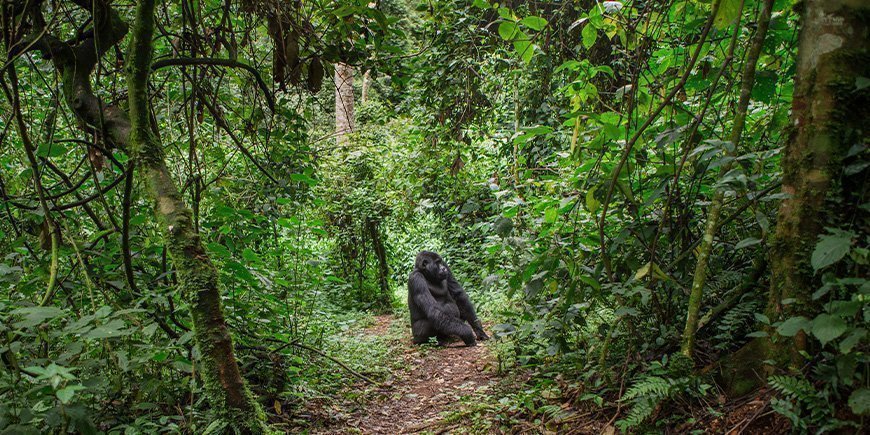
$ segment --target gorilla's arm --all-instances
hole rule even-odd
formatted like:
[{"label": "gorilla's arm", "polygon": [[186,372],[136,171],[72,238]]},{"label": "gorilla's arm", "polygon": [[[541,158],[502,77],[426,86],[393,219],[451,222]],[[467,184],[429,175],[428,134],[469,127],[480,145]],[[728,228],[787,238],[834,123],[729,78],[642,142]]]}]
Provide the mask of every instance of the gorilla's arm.
[{"label": "gorilla's arm", "polygon": [[430,292],[427,280],[422,274],[416,272],[411,274],[409,281],[409,287],[414,304],[421,309],[436,331],[441,334],[446,335],[455,335],[460,337],[466,345],[472,346],[476,343],[474,331],[461,319],[452,316],[440,309],[440,305],[434,298]]},{"label": "gorilla's arm", "polygon": [[448,289],[459,309],[461,318],[469,323],[475,333],[478,340],[487,340],[489,337],[484,331],[481,323],[477,316],[472,302],[463,288],[454,277],[451,271],[447,279]]}]

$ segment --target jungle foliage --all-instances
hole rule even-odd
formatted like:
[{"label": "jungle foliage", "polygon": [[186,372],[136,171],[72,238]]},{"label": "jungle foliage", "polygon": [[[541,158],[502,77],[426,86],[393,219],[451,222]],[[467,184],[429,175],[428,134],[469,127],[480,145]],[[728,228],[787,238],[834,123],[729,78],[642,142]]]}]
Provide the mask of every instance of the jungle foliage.
[{"label": "jungle foliage", "polygon": [[[596,415],[625,432],[704,429],[746,395],[759,398],[772,427],[796,432],[863,431],[870,411],[868,197],[870,77],[870,5],[848,0],[487,1],[429,0],[218,1],[0,0],[0,86],[0,430],[4,433],[120,432],[254,433],[315,427],[303,412],[308,402],[343,395],[358,376],[381,379],[391,370],[388,350],[355,342],[352,335],[375,312],[406,316],[406,280],[420,249],[440,252],[469,293],[494,339],[501,370],[520,375],[525,384],[485,407],[507,432],[517,416],[550,430],[570,426],[578,415]],[[337,135],[337,113],[349,91],[351,127]],[[352,86],[341,88],[335,65],[349,68]]]}]

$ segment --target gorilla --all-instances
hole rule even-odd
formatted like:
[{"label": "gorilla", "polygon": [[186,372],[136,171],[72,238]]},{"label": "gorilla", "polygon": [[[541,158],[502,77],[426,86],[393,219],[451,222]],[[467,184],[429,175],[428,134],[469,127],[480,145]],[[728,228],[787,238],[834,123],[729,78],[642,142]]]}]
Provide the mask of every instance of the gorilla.
[{"label": "gorilla", "polygon": [[430,251],[421,251],[416,257],[414,269],[408,279],[408,301],[412,325],[413,343],[418,344],[425,343],[434,336],[440,346],[446,345],[451,336],[459,336],[466,346],[476,346],[476,340],[485,340],[489,338],[484,331],[472,304],[465,291],[452,274],[449,268],[438,254]]}]

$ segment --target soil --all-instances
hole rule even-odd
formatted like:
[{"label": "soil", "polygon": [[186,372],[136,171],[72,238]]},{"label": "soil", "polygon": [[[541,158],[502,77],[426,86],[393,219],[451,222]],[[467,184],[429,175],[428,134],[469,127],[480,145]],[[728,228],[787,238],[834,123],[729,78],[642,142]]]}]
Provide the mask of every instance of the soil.
[{"label": "soil", "polygon": [[[311,401],[307,421],[317,427],[301,432],[315,434],[455,434],[478,433],[545,434],[619,434],[614,422],[628,410],[622,406],[591,407],[563,398],[561,418],[541,420],[539,416],[519,414],[515,411],[496,417],[492,408],[482,409],[497,402],[497,397],[503,397],[506,389],[513,389],[497,370],[498,364],[487,340],[474,347],[465,347],[460,342],[443,347],[413,345],[399,318],[386,315],[376,317],[373,324],[358,334],[369,339],[386,340],[398,360],[390,368],[391,375],[379,385],[356,384],[351,398],[340,404],[335,403],[322,407]],[[751,395],[728,401],[720,395],[717,414],[699,408],[694,420],[661,429],[663,433],[683,433],[696,432],[732,434],[780,434],[789,432],[788,422],[770,409],[771,392],[760,390]],[[675,410],[665,408],[658,411],[665,415]],[[512,377],[520,385],[525,379]]]},{"label": "soil", "polygon": [[[485,395],[496,387],[499,378],[496,372],[497,363],[484,341],[473,347],[466,347],[457,342],[446,347],[414,346],[408,339],[396,343],[397,357],[403,360],[399,366],[405,368],[394,373],[393,377],[376,387],[372,398],[341,420],[312,432],[319,434],[385,434],[448,433],[463,425],[462,421],[447,420],[459,405],[478,395]],[[374,325],[366,329],[365,334],[384,336],[388,334],[393,322],[400,321],[392,316],[377,316]]]}]

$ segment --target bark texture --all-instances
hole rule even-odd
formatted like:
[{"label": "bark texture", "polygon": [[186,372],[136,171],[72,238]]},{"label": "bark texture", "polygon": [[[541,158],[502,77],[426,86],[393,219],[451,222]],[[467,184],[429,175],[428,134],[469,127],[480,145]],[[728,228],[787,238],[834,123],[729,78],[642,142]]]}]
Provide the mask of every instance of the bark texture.
[{"label": "bark texture", "polygon": [[[812,251],[825,224],[827,212],[839,204],[849,201],[849,195],[837,181],[842,174],[843,160],[848,150],[855,144],[866,143],[870,100],[868,89],[858,90],[855,83],[858,78],[870,76],[870,42],[868,38],[868,20],[870,16],[870,2],[859,0],[809,0],[804,3],[799,41],[795,88],[792,106],[792,126],[782,159],[783,175],[782,192],[790,196],[781,203],[771,250],[770,264],[772,273],[767,312],[772,321],[783,320],[791,316],[809,312],[812,292],[818,287],[809,261]],[[772,358],[779,361],[790,358],[797,363],[798,351],[806,349],[806,335],[799,334],[792,339],[785,340],[780,336],[770,349]],[[784,305],[783,301],[794,297],[795,303]]]},{"label": "bark texture", "polygon": [[378,263],[378,283],[380,291],[379,300],[383,308],[389,308],[390,304],[389,271],[386,250],[380,228],[379,221],[371,218],[366,218],[366,227],[370,237]]},{"label": "bark texture", "polygon": [[194,228],[192,212],[184,203],[165,163],[163,148],[158,137],[151,128],[148,89],[153,49],[152,42],[154,31],[154,0],[139,0],[130,42],[127,81],[128,87],[130,126],[129,149],[147,182],[156,205],[156,212],[164,222],[168,248],[176,267],[182,293],[191,301],[195,336],[201,355],[202,375],[208,400],[217,416],[244,433],[266,433],[265,414],[248,389],[241,375],[234,354],[232,340],[223,316],[217,273],[202,245],[199,237]]},{"label": "bark texture", "polygon": [[336,143],[340,146],[347,144],[347,135],[355,131],[354,114],[354,104],[353,83],[354,71],[352,66],[342,63],[335,64],[335,84],[336,88],[335,101]]}]

